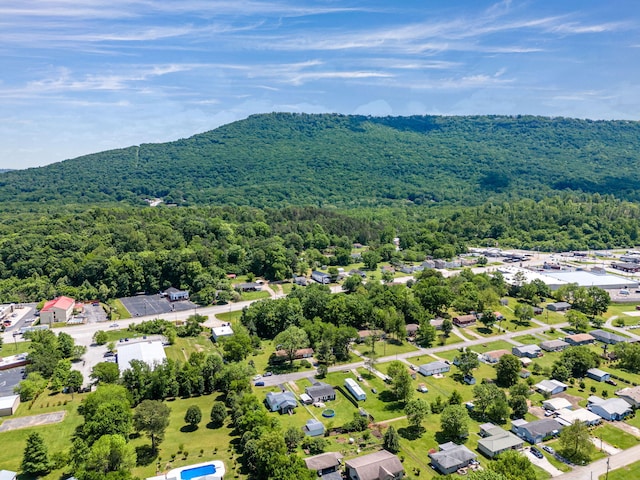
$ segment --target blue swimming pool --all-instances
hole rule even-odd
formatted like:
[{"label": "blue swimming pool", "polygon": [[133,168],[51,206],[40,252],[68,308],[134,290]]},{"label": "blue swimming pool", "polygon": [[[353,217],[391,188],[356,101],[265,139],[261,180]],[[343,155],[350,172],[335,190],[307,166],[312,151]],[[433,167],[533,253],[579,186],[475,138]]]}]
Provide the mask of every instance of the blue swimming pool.
[{"label": "blue swimming pool", "polygon": [[214,465],[205,465],[193,468],[185,469],[180,472],[180,476],[181,480],[189,480],[207,475],[214,474],[216,473],[216,469]]}]

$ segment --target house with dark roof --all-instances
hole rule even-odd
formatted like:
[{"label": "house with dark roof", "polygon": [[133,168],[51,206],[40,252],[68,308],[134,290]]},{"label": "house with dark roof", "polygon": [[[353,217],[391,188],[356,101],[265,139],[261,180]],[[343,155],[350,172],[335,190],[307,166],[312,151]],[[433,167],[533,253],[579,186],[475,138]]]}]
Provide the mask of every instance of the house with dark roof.
[{"label": "house with dark roof", "polygon": [[558,435],[563,427],[559,422],[551,418],[545,418],[543,419],[531,422],[527,422],[523,420],[514,420],[512,423],[512,431],[517,435],[532,444],[537,444],[548,438]]},{"label": "house with dark roof", "polygon": [[567,311],[571,308],[571,304],[567,302],[558,302],[554,303],[551,303],[546,306],[547,310],[557,312],[562,312]]},{"label": "house with dark roof", "polygon": [[452,323],[457,326],[463,328],[472,325],[476,323],[477,319],[476,315],[472,314],[467,314],[469,315],[462,315],[454,317],[453,318]]},{"label": "house with dark roof", "polygon": [[468,466],[471,462],[477,458],[477,455],[463,445],[458,445],[451,442],[439,445],[440,451],[433,453],[429,453],[429,456],[431,463],[435,470],[445,475],[451,474],[455,472],[459,469]]},{"label": "house with dark roof", "polygon": [[406,332],[408,337],[415,337],[420,327],[420,325],[418,324],[413,323],[409,324],[406,324],[405,329],[406,327]]},{"label": "house with dark roof", "polygon": [[593,330],[588,333],[597,340],[607,344],[614,344],[627,342],[628,338],[622,336],[605,330],[597,329],[598,330]]},{"label": "house with dark roof", "polygon": [[370,454],[354,458],[345,462],[347,478],[350,480],[394,480],[401,479],[404,474],[404,469],[401,462],[397,456],[385,450],[381,450]]},{"label": "house with dark roof", "polygon": [[312,386],[305,388],[305,393],[311,397],[313,402],[322,402],[334,400],[336,399],[336,393],[333,387],[325,382],[315,381]]},{"label": "house with dark roof", "polygon": [[297,401],[295,395],[289,391],[283,392],[271,392],[267,393],[265,401],[267,406],[271,412],[287,413],[297,407]]},{"label": "house with dark roof", "polygon": [[254,282],[244,282],[246,283],[241,283],[234,285],[234,288],[242,292],[257,291],[261,291],[262,289],[262,284]]},{"label": "house with dark roof", "polygon": [[317,472],[318,477],[323,480],[342,480],[340,469],[342,463],[343,455],[338,452],[328,452],[303,459],[306,465],[309,470]]},{"label": "house with dark roof", "polygon": [[569,346],[569,343],[558,339],[550,340],[541,342],[540,345],[541,349],[550,352],[562,351]]}]

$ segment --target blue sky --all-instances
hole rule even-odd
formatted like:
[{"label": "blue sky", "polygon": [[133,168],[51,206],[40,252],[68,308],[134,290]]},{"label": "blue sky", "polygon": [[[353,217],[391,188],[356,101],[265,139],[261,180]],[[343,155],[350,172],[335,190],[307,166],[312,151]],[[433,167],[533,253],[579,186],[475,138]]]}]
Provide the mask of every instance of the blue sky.
[{"label": "blue sky", "polygon": [[258,113],[277,111],[384,115],[443,114],[531,114],[599,119],[640,119],[640,3],[636,0],[518,0],[491,2],[479,0],[253,0],[24,0],[0,3],[0,168],[28,168],[107,149],[183,138]]}]

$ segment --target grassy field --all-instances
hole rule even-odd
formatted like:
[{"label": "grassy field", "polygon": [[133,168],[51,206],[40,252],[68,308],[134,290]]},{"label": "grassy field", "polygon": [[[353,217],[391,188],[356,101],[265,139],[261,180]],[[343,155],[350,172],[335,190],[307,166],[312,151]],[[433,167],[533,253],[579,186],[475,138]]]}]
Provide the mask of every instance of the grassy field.
[{"label": "grassy field", "polygon": [[112,309],[112,315],[111,320],[124,319],[128,319],[132,317],[120,300],[117,299],[110,302],[110,305]]},{"label": "grassy field", "polygon": [[8,342],[2,345],[0,351],[0,355],[4,357],[5,356],[10,356],[15,355],[20,353],[24,353],[28,352],[30,347],[31,343],[30,341],[21,341],[19,342]]},{"label": "grassy field", "polygon": [[[381,356],[389,356],[404,353],[417,351],[419,349],[407,342],[402,342],[392,339],[387,340],[382,340],[376,341],[374,350],[376,355]],[[370,344],[357,344],[352,347],[363,355],[368,356],[372,350]]]},{"label": "grassy field", "polygon": [[640,440],[634,436],[615,427],[609,424],[603,424],[592,430],[592,436],[602,439],[605,442],[617,448],[623,449],[627,449],[637,445]]},{"label": "grassy field", "polygon": [[640,478],[640,461],[636,462],[621,468],[611,471],[607,474],[604,474],[599,477],[599,480],[628,480]]},{"label": "grassy field", "polygon": [[238,310],[239,311],[224,312],[226,313],[217,314],[215,317],[221,321],[235,323],[239,321],[242,315],[242,311]]},{"label": "grassy field", "polygon": [[165,352],[168,358],[177,361],[183,362],[187,361],[190,354],[199,351],[208,353],[211,352],[218,351],[218,347],[213,343],[208,335],[201,335],[198,337],[177,337],[174,344],[165,348]]},{"label": "grassy field", "polygon": [[245,292],[242,292],[240,296],[240,300],[242,301],[246,301],[263,299],[270,298],[270,293],[267,291],[249,291]]}]

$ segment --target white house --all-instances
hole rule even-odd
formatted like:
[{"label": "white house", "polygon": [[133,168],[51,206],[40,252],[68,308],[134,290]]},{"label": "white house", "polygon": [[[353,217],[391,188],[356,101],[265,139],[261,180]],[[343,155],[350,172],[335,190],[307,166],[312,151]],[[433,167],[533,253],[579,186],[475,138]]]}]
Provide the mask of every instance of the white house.
[{"label": "white house", "polygon": [[345,381],[345,386],[354,397],[356,400],[363,401],[367,399],[366,394],[364,391],[356,381],[348,377]]},{"label": "white house", "polygon": [[540,382],[534,386],[536,389],[542,393],[548,393],[554,395],[562,392],[568,389],[568,385],[553,379],[551,380],[544,380]]},{"label": "white house", "polygon": [[576,420],[588,426],[592,426],[601,423],[602,419],[600,416],[583,408],[579,408],[575,410],[563,409],[558,411],[557,421],[564,426],[572,425]]},{"label": "white house", "polygon": [[538,345],[530,344],[531,345],[513,346],[512,351],[513,355],[519,357],[536,358],[541,356],[541,349]]},{"label": "white house", "polygon": [[212,334],[213,340],[217,342],[219,338],[223,337],[232,336],[234,333],[230,325],[226,324],[228,325],[224,325],[217,327],[213,327],[212,330]]},{"label": "white house", "polygon": [[623,419],[632,412],[631,405],[621,398],[610,398],[612,399],[605,400],[600,403],[593,403],[589,406],[591,411],[606,420],[614,421]]},{"label": "white house", "polygon": [[435,374],[445,373],[450,371],[450,365],[442,361],[435,361],[427,364],[420,365],[418,370],[422,375],[427,376],[431,376]]}]

